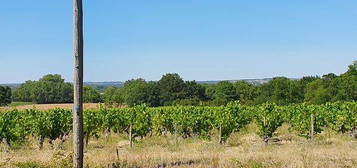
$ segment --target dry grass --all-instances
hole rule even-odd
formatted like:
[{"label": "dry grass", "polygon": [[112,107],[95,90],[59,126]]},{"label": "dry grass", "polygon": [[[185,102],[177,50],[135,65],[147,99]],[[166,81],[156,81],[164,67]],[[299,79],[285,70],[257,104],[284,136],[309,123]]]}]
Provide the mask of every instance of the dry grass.
[{"label": "dry grass", "polygon": [[[21,105],[15,106],[9,107],[11,106],[0,107],[0,110],[15,109],[22,110],[29,109],[46,110],[57,108],[61,108],[70,110],[73,108],[73,104],[71,103],[65,103],[61,104],[39,104]],[[83,103],[84,110],[85,109],[97,109],[101,106],[105,106],[104,105],[103,103]],[[128,107],[125,105],[113,105],[110,107],[121,108]]]},{"label": "dry grass", "polygon": [[[183,167],[193,167],[212,168],[219,167],[223,168],[240,167],[249,167],[253,168],[266,167],[273,168],[277,167],[292,168],[316,168],[357,167],[357,141],[347,136],[337,134],[327,131],[317,137],[313,142],[297,136],[288,131],[288,126],[283,126],[277,133],[277,137],[281,140],[267,145],[251,130],[255,127],[251,126],[240,133],[233,134],[225,145],[216,144],[217,140],[204,140],[196,138],[180,139],[179,144],[175,144],[174,137],[170,136],[164,137],[147,137],[136,142],[133,148],[129,148],[129,143],[124,135],[113,135],[91,140],[85,151],[85,162],[87,167]],[[38,149],[35,143],[29,144],[23,147],[6,151],[5,147],[0,145],[0,167],[68,167],[71,162],[71,136],[63,145],[58,141],[52,146],[46,144],[42,150]]]},{"label": "dry grass", "polygon": [[[73,108],[73,104],[71,103],[67,103],[69,104],[39,104],[23,105],[12,107],[2,107],[2,109],[10,109],[14,108],[19,110],[30,109],[46,110],[50,109],[59,108],[67,109],[71,109]],[[98,103],[83,103],[84,109],[94,109],[99,108],[100,104]]]}]

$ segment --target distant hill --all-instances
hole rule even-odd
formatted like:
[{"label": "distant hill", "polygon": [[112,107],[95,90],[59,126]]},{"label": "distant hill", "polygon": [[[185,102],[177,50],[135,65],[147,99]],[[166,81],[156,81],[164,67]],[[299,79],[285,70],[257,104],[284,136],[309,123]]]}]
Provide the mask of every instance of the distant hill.
[{"label": "distant hill", "polygon": [[[114,82],[84,82],[84,86],[90,86],[100,91],[100,92],[104,92],[104,91],[106,88],[111,86],[112,87],[122,87],[124,83],[125,82],[116,81],[112,81]],[[7,86],[11,88],[13,90],[18,89],[16,88],[20,87],[21,83],[10,83],[6,84],[0,84],[0,86]]]},{"label": "distant hill", "polygon": [[[233,83],[234,82],[241,81],[245,81],[249,83],[258,85],[261,84],[266,83],[272,80],[274,78],[264,78],[262,79],[251,79],[233,80],[216,80],[200,81],[196,81],[197,83],[204,84],[215,84],[221,81],[228,81]],[[87,86],[91,86],[110,87],[108,86],[117,87],[122,87],[124,84],[124,82],[117,81],[114,81],[110,82],[84,82],[84,85]]]},{"label": "distant hill", "polygon": [[110,82],[84,82],[84,86],[90,86],[100,91],[100,92],[104,92],[104,90],[108,87],[122,87],[124,83],[125,82],[116,81],[112,81]]},{"label": "distant hill", "polygon": [[11,88],[13,90],[17,88],[22,84],[20,83],[10,83],[8,84],[0,84],[0,86],[7,86]]},{"label": "distant hill", "polygon": [[234,80],[220,80],[204,81],[197,81],[197,83],[204,84],[215,84],[221,81],[228,81],[233,83],[239,81],[245,81],[252,84],[257,85],[266,83],[272,80],[274,78],[264,78],[262,79],[250,79]]},{"label": "distant hill", "polygon": [[109,87],[107,86],[119,87],[123,85],[124,83],[125,82],[115,81],[108,81],[104,82],[84,82],[84,85],[87,86],[104,86]]}]

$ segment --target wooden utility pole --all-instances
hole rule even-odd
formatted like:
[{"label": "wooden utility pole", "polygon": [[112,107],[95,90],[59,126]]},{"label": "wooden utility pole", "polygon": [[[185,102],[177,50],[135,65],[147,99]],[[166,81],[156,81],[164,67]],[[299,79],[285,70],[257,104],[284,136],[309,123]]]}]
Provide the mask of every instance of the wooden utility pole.
[{"label": "wooden utility pole", "polygon": [[73,146],[74,150],[73,163],[73,168],[83,168],[83,104],[82,100],[83,82],[83,19],[82,0],[73,0],[74,26],[73,50],[74,58],[74,82],[73,80],[74,87],[74,95],[73,118]]}]

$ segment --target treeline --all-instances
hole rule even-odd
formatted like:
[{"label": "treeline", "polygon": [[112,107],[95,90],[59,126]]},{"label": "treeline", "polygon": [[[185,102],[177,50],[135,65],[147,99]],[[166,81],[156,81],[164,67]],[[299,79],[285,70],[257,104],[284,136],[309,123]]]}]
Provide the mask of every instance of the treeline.
[{"label": "treeline", "polygon": [[285,77],[277,77],[266,83],[259,85],[255,85],[242,80],[234,83],[227,81],[222,81],[216,84],[199,84],[194,81],[185,81],[177,74],[165,74],[160,80],[156,82],[151,81],[147,82],[143,79],[133,79],[126,82],[122,88],[107,88],[104,93],[104,102],[107,104],[126,104],[131,106],[145,103],[150,106],[179,105],[224,105],[232,101],[240,101],[241,104],[252,105],[262,104],[268,102],[275,103],[279,105],[284,105],[296,103],[306,102],[310,104],[322,104],[327,102],[346,101],[357,101],[357,61],[348,67],[348,71],[338,76],[332,73],[321,76],[323,77],[313,76],[304,77],[298,80],[292,80]]},{"label": "treeline", "polygon": [[107,104],[126,104],[132,106],[142,104],[146,104],[150,106],[164,106],[176,104],[186,105],[189,104],[195,105],[203,101],[206,101],[205,91],[205,87],[201,85],[194,81],[185,81],[177,74],[167,74],[162,76],[160,80],[156,82],[153,81],[147,82],[143,79],[133,79],[125,82],[123,87],[119,88],[115,88],[111,87],[107,88],[104,93],[104,102]]},{"label": "treeline", "polygon": [[73,102],[73,88],[71,84],[64,82],[60,75],[56,74],[54,75],[50,74],[43,76],[39,81],[27,81],[18,88],[13,92],[13,101],[33,102],[41,104],[50,103],[68,103]]},{"label": "treeline", "polygon": [[[177,74],[173,73],[163,75],[159,81],[146,81],[140,78],[126,81],[123,86],[119,88],[109,87],[104,90],[104,93],[99,93],[99,91],[89,86],[84,87],[84,102],[103,102],[109,105],[121,105],[125,104],[131,106],[142,104],[146,104],[150,106],[187,105],[209,105],[214,106],[225,105],[229,102],[234,101],[240,101],[241,104],[250,105],[255,105],[269,102],[284,105],[305,102],[311,104],[323,104],[327,102],[346,101],[357,101],[357,60],[348,67],[348,71],[338,76],[332,73],[321,76],[310,76],[304,77],[298,80],[294,80],[284,77],[277,77],[266,83],[260,85],[256,85],[243,81],[234,82],[222,81],[216,84],[200,84],[195,81],[185,81]],[[20,101],[40,103],[69,103],[73,102],[73,87],[71,83],[64,82],[60,75],[47,75],[36,81],[27,81],[14,91],[12,99],[15,101]]]},{"label": "treeline", "polygon": [[[62,79],[61,75],[55,74],[50,74],[44,76],[37,81],[27,81],[14,91],[12,97],[13,101],[17,101],[32,102],[40,104],[61,103],[73,103],[73,84],[66,82]],[[92,102],[96,103],[99,102],[103,102],[100,93],[96,90],[90,87],[85,86],[83,90],[84,90],[83,95],[83,102]]]}]

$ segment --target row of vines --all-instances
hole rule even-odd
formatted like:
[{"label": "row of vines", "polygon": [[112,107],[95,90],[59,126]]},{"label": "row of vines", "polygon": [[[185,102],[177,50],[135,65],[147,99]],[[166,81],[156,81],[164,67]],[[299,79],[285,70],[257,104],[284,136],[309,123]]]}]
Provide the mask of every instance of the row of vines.
[{"label": "row of vines", "polygon": [[[326,127],[330,128],[338,132],[345,133],[351,132],[357,128],[357,102],[343,102],[329,103],[322,105],[316,105],[300,104],[284,106],[278,106],[272,103],[268,103],[257,106],[245,106],[241,105],[237,102],[232,102],[225,106],[218,107],[198,106],[193,107],[181,106],[159,107],[153,108],[141,105],[130,108],[110,108],[102,107],[98,109],[88,110],[84,110],[84,129],[86,141],[92,137],[98,137],[105,134],[109,135],[112,133],[132,133],[132,137],[140,137],[156,135],[176,134],[185,138],[193,136],[198,136],[204,138],[210,138],[213,129],[219,129],[223,141],[227,139],[231,133],[239,131],[243,127],[251,122],[255,122],[259,129],[259,135],[263,138],[272,137],[277,128],[284,123],[290,124],[292,128],[299,132],[301,136],[308,136],[310,128],[310,116],[313,114],[315,118],[314,125],[315,133],[319,133]],[[57,109],[42,111],[31,109],[21,111],[14,109],[0,112],[0,141],[9,145],[26,141],[28,137],[37,137],[41,146],[46,138],[50,140],[62,139],[72,131],[72,114],[71,110]]]}]

